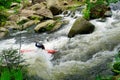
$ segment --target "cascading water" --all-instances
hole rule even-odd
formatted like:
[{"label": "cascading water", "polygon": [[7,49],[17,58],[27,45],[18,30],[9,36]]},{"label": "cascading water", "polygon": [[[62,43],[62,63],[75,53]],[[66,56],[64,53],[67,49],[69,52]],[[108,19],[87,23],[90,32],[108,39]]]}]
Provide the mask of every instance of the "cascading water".
[{"label": "cascading water", "polygon": [[[27,60],[25,64],[30,64],[29,68],[28,66],[29,74],[38,76],[42,79],[34,79],[32,80],[39,80],[43,79],[44,80],[94,80],[95,76],[98,74],[103,74],[101,75],[108,74],[112,74],[108,67],[110,67],[108,65],[113,59],[115,54],[119,51],[120,45],[120,35],[119,18],[116,18],[116,16],[120,16],[116,11],[113,11],[113,16],[109,18],[107,18],[106,22],[100,22],[96,20],[91,20],[90,22],[95,25],[95,30],[92,34],[78,35],[72,38],[71,39],[67,37],[67,35],[71,27],[75,20],[75,17],[82,16],[79,12],[81,11],[76,11],[74,17],[70,17],[72,16],[68,10],[68,13],[63,15],[62,13],[60,16],[63,16],[63,19],[69,20],[69,24],[64,26],[59,30],[53,33],[49,34],[45,33],[41,34],[34,34],[36,33],[28,34],[23,31],[21,35],[21,39],[20,40],[20,35],[19,33],[13,34],[10,35],[14,36],[4,40],[0,41],[1,44],[0,51],[4,50],[2,49],[12,48],[19,49],[20,45],[20,41],[22,44],[21,49],[30,49],[31,51],[32,52],[27,52],[23,54],[23,57]],[[43,42],[43,43],[47,49],[55,49],[59,51],[56,54],[52,55],[47,53],[46,51],[39,49],[34,46],[34,42],[36,38],[37,39]]]}]

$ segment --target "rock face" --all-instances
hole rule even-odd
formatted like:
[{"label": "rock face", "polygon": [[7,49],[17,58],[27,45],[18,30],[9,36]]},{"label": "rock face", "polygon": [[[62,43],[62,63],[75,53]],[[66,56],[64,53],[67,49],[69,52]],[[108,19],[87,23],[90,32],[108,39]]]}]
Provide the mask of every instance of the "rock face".
[{"label": "rock face", "polygon": [[75,23],[73,25],[68,34],[68,38],[69,36],[70,38],[76,35],[77,34],[88,34],[93,32],[95,27],[95,26],[88,21],[81,17],[77,18],[79,19],[76,19]]}]

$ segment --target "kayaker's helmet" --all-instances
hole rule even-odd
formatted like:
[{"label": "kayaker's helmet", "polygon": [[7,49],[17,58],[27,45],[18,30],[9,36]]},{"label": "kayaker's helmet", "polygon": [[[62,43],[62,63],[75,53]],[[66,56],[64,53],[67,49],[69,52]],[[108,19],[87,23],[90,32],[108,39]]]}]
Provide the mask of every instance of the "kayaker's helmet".
[{"label": "kayaker's helmet", "polygon": [[35,46],[42,49],[45,49],[44,45],[42,43],[37,42],[36,41]]}]

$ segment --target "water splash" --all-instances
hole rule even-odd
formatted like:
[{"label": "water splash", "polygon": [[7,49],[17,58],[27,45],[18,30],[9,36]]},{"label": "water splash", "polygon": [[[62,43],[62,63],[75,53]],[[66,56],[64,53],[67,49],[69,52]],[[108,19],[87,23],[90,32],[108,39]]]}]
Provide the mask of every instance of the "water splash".
[{"label": "water splash", "polygon": [[[46,52],[46,51],[36,48],[33,41],[29,42],[29,44],[25,42],[22,42],[22,46],[21,49],[29,49],[34,51],[24,53],[23,55],[26,60],[27,58],[27,60],[26,64],[30,64],[29,68],[28,68],[30,76],[31,75],[36,75],[44,79],[45,80],[64,80],[68,79],[77,80],[93,80],[97,73],[98,74],[111,74],[110,70],[108,70],[108,68],[107,63],[108,63],[112,62],[114,55],[120,50],[117,48],[120,48],[120,27],[115,27],[115,26],[111,24],[120,21],[114,17],[120,16],[114,12],[112,17],[109,18],[108,17],[106,22],[99,22],[96,20],[91,20],[90,22],[95,25],[95,30],[92,34],[78,35],[70,39],[66,36],[75,20],[75,17],[71,17],[71,15],[70,13],[65,15],[61,15],[59,16],[64,16],[64,19],[69,20],[69,24],[64,26],[63,27],[63,28],[58,31],[57,31],[52,34],[48,34],[44,33],[44,34],[35,35],[38,39],[42,40],[43,43],[47,49],[55,49],[59,52],[54,55],[51,55]],[[19,48],[19,42],[14,38],[10,39],[2,40],[0,41],[1,45],[0,50],[1,50],[12,47],[13,48]],[[80,12],[76,12],[77,16],[81,16],[82,15],[78,13]],[[25,38],[24,40],[28,37],[26,36],[25,36],[21,39]],[[56,63],[53,65],[54,61]],[[56,58],[55,57],[56,54],[57,55]],[[59,54],[59,58],[58,56]],[[51,61],[52,59],[52,63]]]}]

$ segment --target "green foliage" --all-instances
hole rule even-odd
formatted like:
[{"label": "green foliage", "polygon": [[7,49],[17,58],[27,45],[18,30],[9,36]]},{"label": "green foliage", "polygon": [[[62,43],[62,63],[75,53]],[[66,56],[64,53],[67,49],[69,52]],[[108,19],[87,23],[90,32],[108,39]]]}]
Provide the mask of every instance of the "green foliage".
[{"label": "green foliage", "polygon": [[90,19],[90,10],[86,9],[84,9],[83,14],[84,14],[84,18],[88,20]]},{"label": "green foliage", "polygon": [[[90,19],[90,12],[91,8],[95,7],[93,6],[100,4],[98,5],[104,4],[104,0],[98,0],[95,2],[91,2],[90,0],[86,0],[85,4],[86,2],[86,7],[83,11],[83,17],[88,20]],[[94,15],[94,14],[93,13],[93,15]]]},{"label": "green foliage", "polygon": [[[115,79],[115,80],[120,80],[120,77],[118,77],[120,75],[120,52],[118,52],[118,53],[115,57],[115,59],[112,65],[112,71],[116,74],[112,75],[105,75],[103,76],[97,75],[95,80],[114,80],[114,77]],[[117,77],[116,78],[115,77],[116,75]]]},{"label": "green foliage", "polygon": [[7,68],[3,68],[3,71],[2,69],[0,80],[23,80],[22,72],[21,69],[10,69],[10,70]]},{"label": "green foliage", "polygon": [[10,8],[12,3],[15,2],[20,3],[22,1],[20,0],[0,0],[0,25],[4,25],[5,24],[5,20],[6,22],[8,15],[7,17],[6,13],[4,13],[6,10]]},{"label": "green foliage", "polygon": [[0,14],[0,25],[4,25],[6,22],[7,18],[8,17],[3,14]]},{"label": "green foliage", "polygon": [[5,9],[11,8],[10,7],[13,2],[21,3],[20,2],[21,0],[0,0],[0,10]]},{"label": "green foliage", "polygon": [[46,28],[47,31],[51,30],[55,25],[56,24],[48,24]]},{"label": "green foliage", "polygon": [[23,80],[23,73],[25,70],[24,69],[25,65],[20,65],[26,60],[22,59],[22,57],[21,56],[16,49],[6,49],[8,50],[3,50],[1,54],[0,52],[0,80]]},{"label": "green foliage", "polygon": [[115,60],[113,64],[112,71],[117,74],[120,74],[120,52],[116,55]]},{"label": "green foliage", "polygon": [[103,76],[105,77],[98,75],[97,75],[95,80],[113,80],[113,76]]}]

